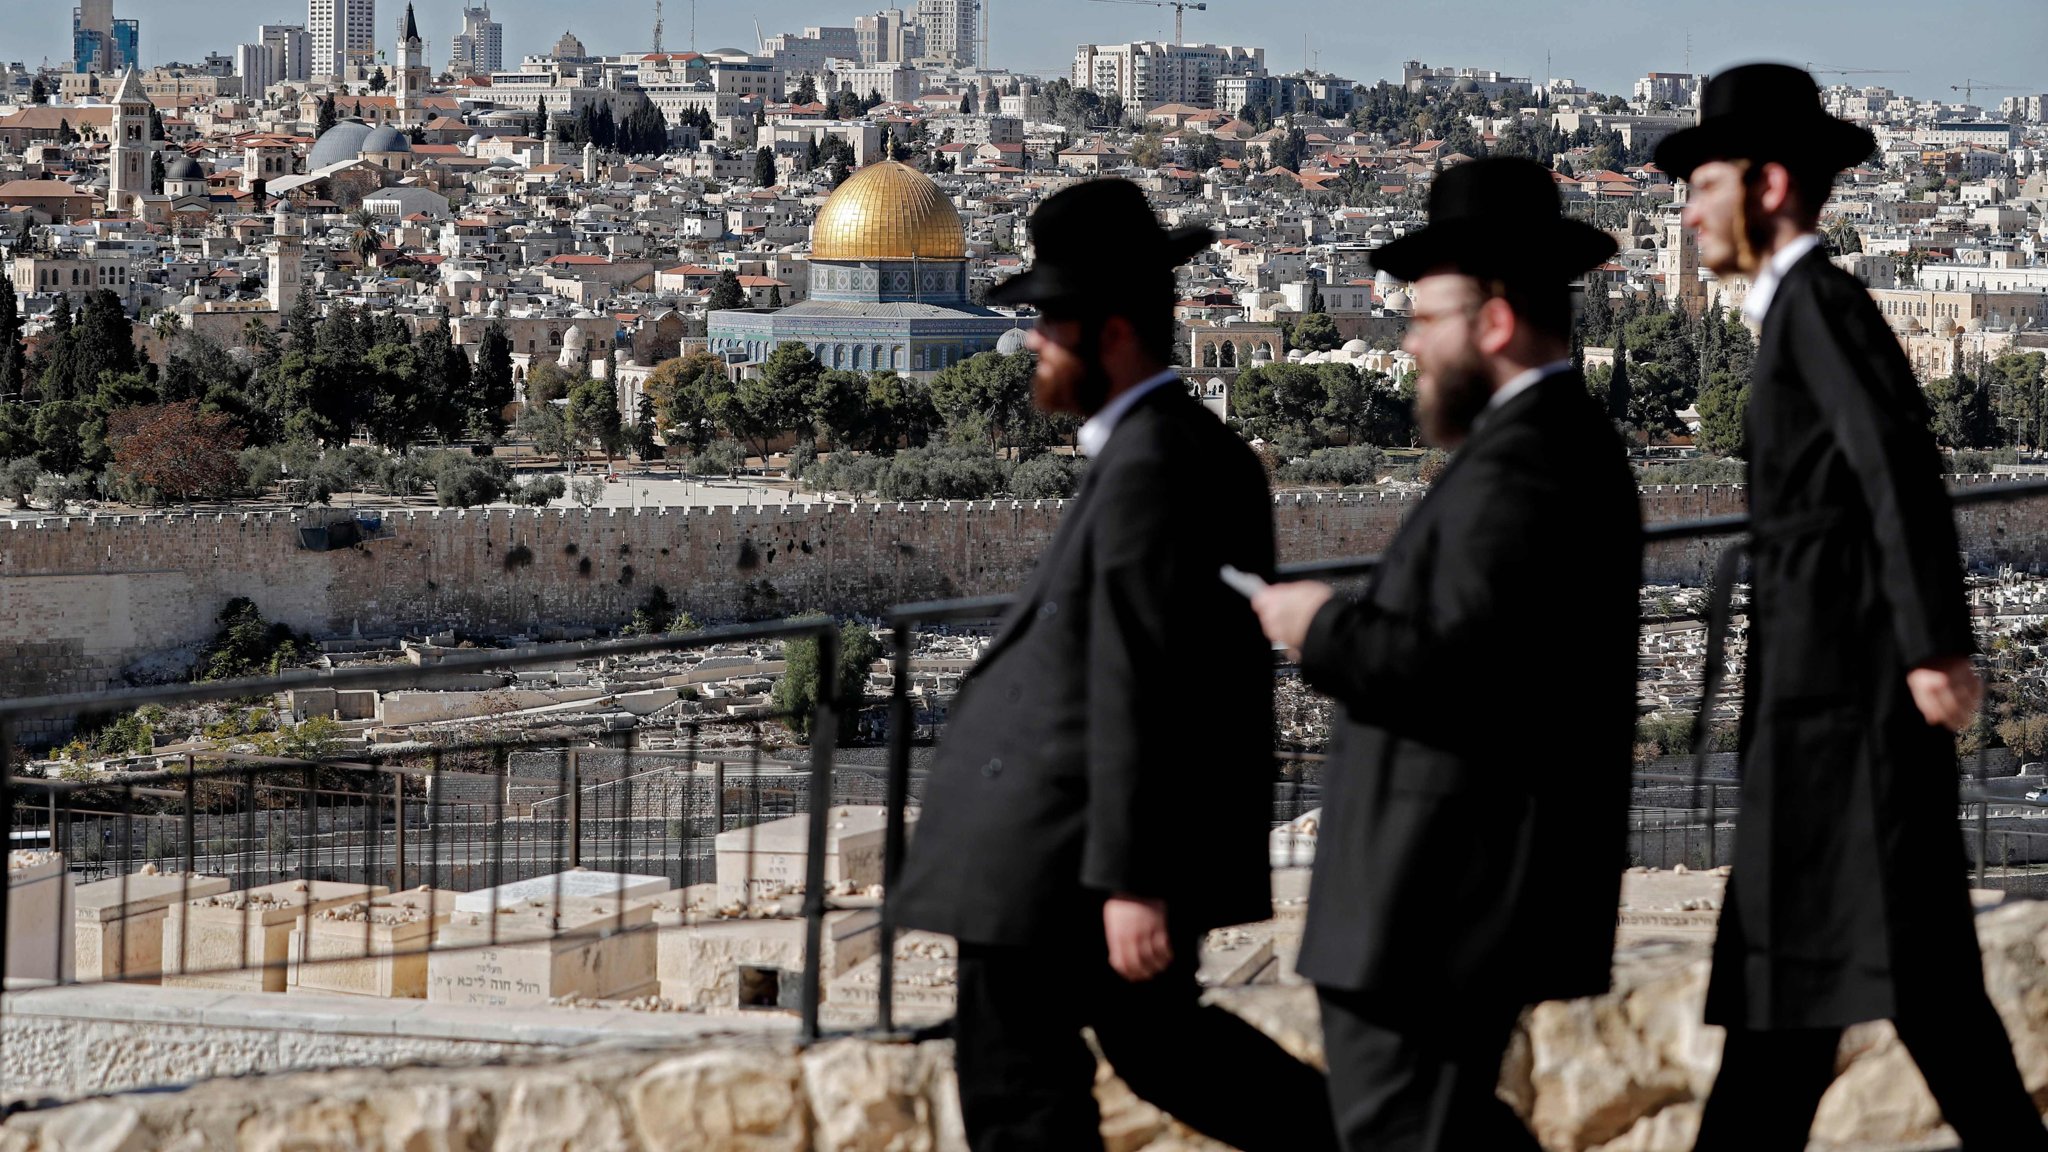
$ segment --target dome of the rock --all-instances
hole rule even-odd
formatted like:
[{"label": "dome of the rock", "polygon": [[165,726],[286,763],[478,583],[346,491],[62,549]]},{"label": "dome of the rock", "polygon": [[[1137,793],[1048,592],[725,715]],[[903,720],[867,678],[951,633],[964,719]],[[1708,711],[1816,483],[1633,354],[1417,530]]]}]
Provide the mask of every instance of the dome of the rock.
[{"label": "dome of the rock", "polygon": [[812,230],[812,259],[817,260],[872,261],[877,260],[957,260],[966,257],[963,225],[953,204],[928,176],[898,161],[881,161],[859,169],[834,191],[818,214]]}]

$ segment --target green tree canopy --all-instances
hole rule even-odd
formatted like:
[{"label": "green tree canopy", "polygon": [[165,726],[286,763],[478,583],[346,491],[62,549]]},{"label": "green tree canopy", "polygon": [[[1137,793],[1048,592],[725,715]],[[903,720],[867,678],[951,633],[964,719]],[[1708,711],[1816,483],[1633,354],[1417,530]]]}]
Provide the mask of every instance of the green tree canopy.
[{"label": "green tree canopy", "polygon": [[[858,731],[859,712],[865,705],[871,665],[882,656],[882,647],[867,626],[850,622],[840,626],[833,702],[840,742],[852,741]],[[819,694],[819,643],[813,638],[789,640],[784,644],[785,674],[774,686],[773,702],[784,723],[804,741],[810,740]]]},{"label": "green tree canopy", "polygon": [[626,437],[621,414],[613,387],[608,381],[589,379],[578,384],[568,397],[567,418],[571,433],[578,442],[598,447],[608,462],[625,447]]},{"label": "green tree canopy", "polygon": [[1326,312],[1311,310],[1295,321],[1289,337],[1289,345],[1310,352],[1328,351],[1336,348],[1343,342],[1333,318]]},{"label": "green tree canopy", "polygon": [[735,439],[753,441],[759,454],[765,456],[772,439],[812,422],[807,402],[823,369],[810,349],[801,343],[783,342],[770,355],[756,375],[739,383],[731,401],[723,404],[717,419]]},{"label": "green tree canopy", "polygon": [[740,309],[747,306],[748,300],[736,273],[731,270],[722,271],[714,285],[707,304],[707,310],[714,311]]},{"label": "green tree canopy", "polygon": [[503,413],[514,401],[516,394],[511,357],[512,347],[508,333],[501,321],[493,320],[485,329],[480,339],[467,410],[467,433],[482,439],[493,440],[502,435],[508,426]]},{"label": "green tree canopy", "polygon": [[1714,373],[1697,401],[1700,423],[1697,442],[1702,451],[1714,455],[1746,458],[1745,414],[1750,392],[1748,378],[1724,371]]},{"label": "green tree canopy", "polygon": [[717,427],[716,405],[733,391],[722,362],[715,354],[700,350],[683,357],[674,358],[659,364],[644,386],[645,394],[653,401],[656,425],[668,444],[681,446],[693,453],[704,451]]},{"label": "green tree canopy", "polygon": [[1031,413],[1034,358],[1025,351],[1010,355],[986,351],[949,366],[933,376],[930,387],[932,401],[950,433],[957,438],[986,438],[990,451],[996,451],[1027,424]]}]

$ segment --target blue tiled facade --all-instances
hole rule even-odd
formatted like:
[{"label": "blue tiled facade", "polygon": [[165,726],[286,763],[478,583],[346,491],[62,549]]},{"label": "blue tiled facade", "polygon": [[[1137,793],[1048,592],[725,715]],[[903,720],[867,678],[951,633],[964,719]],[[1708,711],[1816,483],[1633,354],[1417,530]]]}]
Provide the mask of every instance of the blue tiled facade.
[{"label": "blue tiled facade", "polygon": [[906,375],[928,375],[983,351],[994,351],[1003,333],[1031,322],[978,306],[967,301],[965,261],[812,261],[810,299],[775,312],[747,310],[718,311],[710,314],[708,328],[710,350],[737,363],[760,363],[785,341],[807,345],[826,368],[867,372],[892,371]]}]

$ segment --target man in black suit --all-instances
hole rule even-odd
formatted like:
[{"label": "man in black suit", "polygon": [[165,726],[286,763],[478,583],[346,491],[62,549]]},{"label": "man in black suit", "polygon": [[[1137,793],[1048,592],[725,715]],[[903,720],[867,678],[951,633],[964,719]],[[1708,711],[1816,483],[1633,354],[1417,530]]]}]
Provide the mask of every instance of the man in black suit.
[{"label": "man in black suit", "polygon": [[1428,440],[1458,452],[1391,544],[1362,597],[1347,600],[1320,583],[1275,584],[1253,600],[1269,638],[1297,652],[1304,679],[1343,707],[1324,774],[1325,803],[1298,971],[1317,983],[1339,1136],[1351,1152],[1538,1149],[1534,1137],[1495,1094],[1504,1048],[1521,1009],[1534,1001],[1599,993],[1609,984],[1624,844],[1634,722],[1640,545],[1639,502],[1621,440],[1570,360],[1571,280],[1607,259],[1617,246],[1606,234],[1563,217],[1551,174],[1525,159],[1484,159],[1445,170],[1432,189],[1429,227],[1376,251],[1376,266],[1415,284],[1407,349],[1418,359],[1418,417]]},{"label": "man in black suit", "polygon": [[1027,342],[1038,357],[1033,393],[1041,409],[1087,415],[1078,437],[1090,460],[1084,481],[1033,575],[956,699],[897,893],[901,924],[954,935],[959,942],[956,1060],[965,1125],[975,1152],[1102,1148],[1092,1086],[1096,1063],[1081,1033],[1091,1028],[1105,1058],[1135,1091],[1190,1126],[1251,1152],[1334,1149],[1321,1077],[1236,1016],[1198,1004],[1198,948],[1210,928],[1268,918],[1274,679],[1270,652],[1246,603],[1217,579],[1221,565],[1270,574],[1274,561],[1271,510],[1262,467],[1246,445],[1193,399],[1171,365],[1173,267],[1211,242],[1206,228],[1161,229],[1135,184],[1102,179],[1050,196],[1030,219],[1034,267],[994,289],[992,301],[1036,304],[1042,316]]},{"label": "man in black suit", "polygon": [[1661,144],[1657,163],[1689,186],[1682,221],[1698,234],[1702,262],[1719,275],[1751,278],[1743,313],[1762,328],[1746,420],[1753,576],[1741,754],[1742,792],[1731,879],[1717,935],[1706,1019],[1728,1030],[1719,1077],[1704,1113],[1700,1149],[1803,1149],[1846,1025],[1891,1018],[1950,1122],[1971,1149],[2048,1149],[2048,1138],[2017,1072],[2002,1026],[1984,991],[1957,812],[1959,780],[1951,731],[1968,726],[1981,698],[1954,526],[1924,400],[1903,353],[1862,284],[1830,262],[1814,230],[1835,176],[1875,150],[1869,132],[1825,114],[1813,78],[1790,65],[1758,64],[1717,74],[1703,94],[1701,123]]}]

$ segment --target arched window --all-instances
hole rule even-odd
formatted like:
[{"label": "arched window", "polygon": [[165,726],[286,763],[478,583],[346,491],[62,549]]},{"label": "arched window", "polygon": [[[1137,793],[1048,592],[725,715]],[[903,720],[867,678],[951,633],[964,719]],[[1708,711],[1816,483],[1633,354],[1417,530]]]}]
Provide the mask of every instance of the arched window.
[{"label": "arched window", "polygon": [[1226,341],[1220,347],[1220,367],[1235,367],[1237,363],[1237,347],[1235,343]]}]

